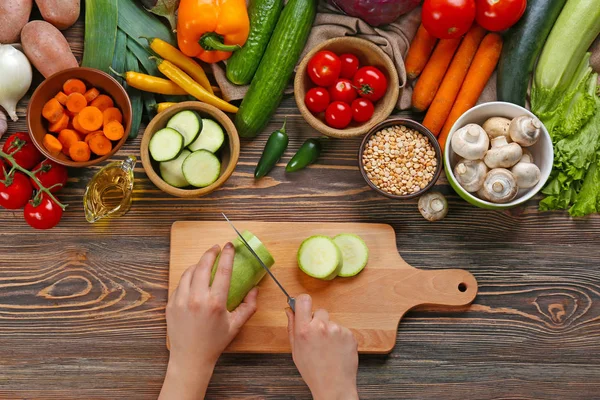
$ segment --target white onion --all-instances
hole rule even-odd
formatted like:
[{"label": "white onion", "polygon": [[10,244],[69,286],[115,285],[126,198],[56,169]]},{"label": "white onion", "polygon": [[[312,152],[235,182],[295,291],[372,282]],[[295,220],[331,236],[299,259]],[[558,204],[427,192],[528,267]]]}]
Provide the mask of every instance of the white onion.
[{"label": "white onion", "polygon": [[16,107],[17,103],[26,93],[31,85],[32,77],[32,68],[26,56],[21,52],[10,45],[4,45],[0,44],[0,105],[5,109],[12,120],[17,122]]}]

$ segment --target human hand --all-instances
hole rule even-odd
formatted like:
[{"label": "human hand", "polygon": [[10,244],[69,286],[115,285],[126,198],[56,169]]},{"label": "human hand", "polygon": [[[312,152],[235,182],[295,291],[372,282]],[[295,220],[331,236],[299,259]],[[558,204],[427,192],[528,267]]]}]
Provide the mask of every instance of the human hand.
[{"label": "human hand", "polygon": [[295,314],[289,309],[285,310],[288,317],[288,332],[294,361],[302,377],[310,389],[314,399],[338,399],[342,400],[358,399],[356,382],[358,367],[358,358],[357,343],[350,330],[329,320],[329,316],[326,310],[320,308],[312,314],[312,298],[305,294],[296,298]]},{"label": "human hand", "polygon": [[252,289],[237,309],[229,313],[226,306],[233,265],[235,250],[231,243],[227,243],[223,248],[212,286],[210,284],[212,267],[219,253],[219,246],[214,246],[203,255],[198,264],[189,268],[183,273],[178,287],[169,300],[166,310],[167,330],[170,343],[170,356],[166,379],[159,399],[194,399],[203,398],[215,365],[220,355],[256,310],[257,288]]}]

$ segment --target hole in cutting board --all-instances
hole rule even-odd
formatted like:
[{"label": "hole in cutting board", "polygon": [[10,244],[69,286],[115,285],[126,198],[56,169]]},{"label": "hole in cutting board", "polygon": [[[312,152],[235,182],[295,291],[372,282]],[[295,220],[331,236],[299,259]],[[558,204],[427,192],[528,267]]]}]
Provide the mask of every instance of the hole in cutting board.
[{"label": "hole in cutting board", "polygon": [[464,283],[459,283],[458,288],[459,291],[462,292],[466,292],[467,288],[467,285]]}]

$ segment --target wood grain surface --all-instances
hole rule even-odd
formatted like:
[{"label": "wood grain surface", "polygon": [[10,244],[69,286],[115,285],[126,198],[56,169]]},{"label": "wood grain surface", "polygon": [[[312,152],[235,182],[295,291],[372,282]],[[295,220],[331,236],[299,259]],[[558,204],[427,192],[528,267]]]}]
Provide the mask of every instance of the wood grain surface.
[{"label": "wood grain surface", "polygon": [[[178,220],[219,220],[221,210],[234,220],[390,223],[395,228],[399,252],[410,265],[434,271],[450,265],[470,271],[479,281],[479,293],[470,309],[449,311],[432,307],[408,313],[400,324],[394,350],[387,356],[361,356],[358,382],[361,399],[404,399],[445,400],[484,399],[539,400],[544,399],[587,400],[600,398],[600,216],[574,220],[562,212],[538,213],[536,198],[518,209],[502,212],[478,209],[459,199],[442,176],[436,187],[449,198],[450,213],[441,223],[429,223],[418,214],[416,200],[400,202],[380,197],[368,188],[358,172],[357,151],[360,139],[329,141],[318,163],[296,174],[285,174],[283,166],[306,139],[317,135],[301,118],[292,98],[286,98],[266,130],[278,129],[287,116],[290,145],[283,158],[271,175],[255,183],[252,174],[268,135],[242,142],[240,162],[230,181],[221,189],[201,199],[177,199],[160,192],[147,178],[139,163],[136,169],[135,196],[131,212],[118,219],[90,225],[84,219],[82,199],[85,184],[100,167],[71,171],[68,186],[59,197],[70,205],[59,227],[47,232],[33,231],[23,220],[21,211],[0,210],[0,399],[156,399],[162,383],[168,359],[164,310],[167,299],[170,228]],[[206,397],[212,399],[310,399],[310,394],[288,355],[226,355],[218,363]],[[76,56],[81,60],[83,19],[66,32]],[[26,99],[18,104],[19,123],[9,123],[10,132],[25,130]],[[139,138],[126,144],[115,158],[139,154]]]}]

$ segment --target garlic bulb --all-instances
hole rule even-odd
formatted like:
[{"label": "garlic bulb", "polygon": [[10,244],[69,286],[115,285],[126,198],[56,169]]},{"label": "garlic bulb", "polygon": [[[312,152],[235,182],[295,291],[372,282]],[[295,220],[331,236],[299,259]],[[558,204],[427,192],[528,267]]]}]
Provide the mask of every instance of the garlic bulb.
[{"label": "garlic bulb", "polygon": [[14,121],[18,120],[16,113],[16,104],[26,93],[31,86],[32,78],[32,68],[26,56],[21,52],[10,45],[4,45],[0,44],[0,104],[7,112],[10,118]]}]

